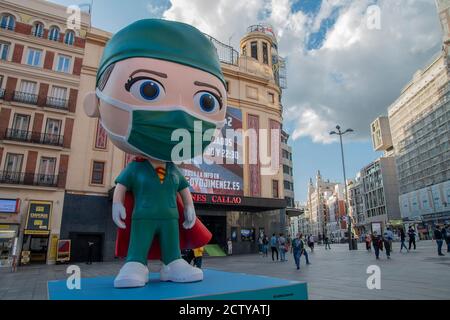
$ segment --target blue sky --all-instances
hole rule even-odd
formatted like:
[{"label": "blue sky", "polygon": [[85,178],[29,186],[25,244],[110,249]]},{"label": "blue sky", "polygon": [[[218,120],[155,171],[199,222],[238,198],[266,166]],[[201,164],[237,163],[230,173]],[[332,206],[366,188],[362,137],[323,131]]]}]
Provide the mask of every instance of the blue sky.
[{"label": "blue sky", "polygon": [[[304,201],[306,197],[306,188],[310,177],[314,178],[318,169],[327,180],[343,181],[339,144],[334,141],[326,141],[328,133],[338,122],[343,128],[352,127],[356,131],[354,135],[345,138],[345,148],[347,178],[354,178],[358,171],[382,154],[373,151],[369,137],[369,124],[376,116],[386,113],[387,108],[398,96],[401,90],[417,69],[423,66],[440,47],[439,25],[433,0],[410,2],[400,0],[395,3],[389,0],[346,0],[334,1],[329,10],[325,10],[328,4],[321,0],[251,0],[237,4],[234,0],[225,1],[211,2],[204,0],[136,0],[130,1],[94,0],[92,25],[114,33],[135,20],[152,17],[161,17],[165,10],[171,8],[169,18],[191,23],[225,43],[233,35],[233,45],[237,46],[239,39],[246,31],[247,26],[267,17],[279,29],[285,29],[279,43],[280,53],[288,58],[288,88],[284,94],[283,103],[285,108],[292,108],[293,120],[287,116],[284,125],[286,130],[295,136],[295,140],[291,139],[293,150],[296,200]],[[343,15],[364,16],[363,10],[373,3],[379,3],[383,13],[383,23],[389,27],[372,33],[357,26],[350,32],[345,32],[348,26],[338,21]],[[51,0],[57,3],[65,5],[86,3],[90,0]],[[295,13],[301,13],[309,19],[301,28],[295,27],[297,22],[304,23],[305,19]],[[251,16],[244,14],[252,11],[249,6],[259,6]],[[286,12],[280,11],[285,3],[292,5]],[[312,118],[314,123],[308,127],[308,123]],[[274,8],[274,3],[278,3],[279,8]],[[318,26],[312,27],[315,21]]]}]

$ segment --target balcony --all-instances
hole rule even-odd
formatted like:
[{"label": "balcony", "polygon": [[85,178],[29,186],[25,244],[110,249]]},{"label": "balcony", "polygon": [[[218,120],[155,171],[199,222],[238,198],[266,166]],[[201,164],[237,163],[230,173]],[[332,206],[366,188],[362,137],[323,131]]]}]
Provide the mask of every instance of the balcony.
[{"label": "balcony", "polygon": [[37,105],[38,99],[38,95],[24,92],[16,91],[14,91],[13,94],[13,101],[28,104]]},{"label": "balcony", "polygon": [[63,110],[68,110],[68,100],[64,99],[57,98],[53,97],[47,97],[46,103],[46,107],[58,109]]},{"label": "balcony", "polygon": [[63,146],[64,139],[63,135],[52,134],[36,132],[28,131],[21,130],[8,128],[6,131],[4,139],[7,140],[23,142],[54,146],[61,147]]},{"label": "balcony", "polygon": [[29,173],[16,172],[6,171],[0,171],[0,183],[4,184],[21,185],[35,186],[50,187],[57,187],[58,183],[58,175],[39,174]]}]

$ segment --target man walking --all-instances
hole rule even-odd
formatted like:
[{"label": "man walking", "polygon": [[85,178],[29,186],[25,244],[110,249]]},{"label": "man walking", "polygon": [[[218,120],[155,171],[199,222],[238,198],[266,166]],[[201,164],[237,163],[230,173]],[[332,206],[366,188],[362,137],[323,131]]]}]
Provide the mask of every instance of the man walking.
[{"label": "man walking", "polygon": [[300,268],[300,259],[302,252],[305,248],[303,240],[300,238],[303,236],[299,233],[298,233],[296,238],[292,241],[292,245],[294,260],[298,271]]},{"label": "man walking", "polygon": [[438,253],[439,256],[444,256],[443,252],[442,254],[443,236],[439,226],[437,224],[434,233],[434,239],[436,240]]},{"label": "man walking", "polygon": [[308,244],[312,253],[314,250],[314,236],[311,234],[310,234],[307,240]]},{"label": "man walking", "polygon": [[409,246],[408,250],[411,250],[412,245],[414,246],[414,250],[416,250],[416,243],[415,239],[416,233],[414,229],[410,226],[409,227],[408,231],[409,241]]},{"label": "man walking", "polygon": [[444,240],[447,246],[447,253],[450,252],[450,232],[449,227],[450,226],[446,225],[442,228],[441,232]]},{"label": "man walking", "polygon": [[268,250],[269,240],[267,236],[265,235],[264,234],[263,241],[263,256],[266,257],[268,256]]},{"label": "man walking", "polygon": [[383,242],[381,238],[377,233],[375,230],[373,233],[372,239],[372,243],[376,257],[377,261],[379,258],[380,249],[381,250],[383,250]]},{"label": "man walking", "polygon": [[406,245],[405,242],[406,237],[403,227],[401,230],[400,228],[400,233],[401,245],[400,252],[402,252],[402,249],[405,248],[409,253],[409,250]]},{"label": "man walking", "polygon": [[388,257],[389,260],[390,258],[390,253],[392,250],[392,244],[394,235],[390,228],[388,227],[384,233],[384,242],[386,250],[386,253]]},{"label": "man walking", "polygon": [[278,247],[278,240],[275,233],[274,232],[271,238],[270,243],[272,255],[272,260],[275,261],[274,256],[274,252],[276,255],[277,262],[279,259],[277,245]]},{"label": "man walking", "polygon": [[287,250],[286,249],[286,238],[285,238],[283,233],[280,233],[279,236],[278,241],[278,245],[280,253],[281,260],[282,262],[286,261],[285,255]]},{"label": "man walking", "polygon": [[303,243],[303,250],[301,251],[300,258],[301,256],[301,255],[305,255],[306,263],[308,265],[310,265],[308,254],[308,253],[305,247],[305,242],[303,240],[303,236],[304,235],[300,234],[300,237]]},{"label": "man walking", "polygon": [[327,251],[327,248],[331,250],[330,241],[329,237],[327,236],[325,236],[325,248]]}]

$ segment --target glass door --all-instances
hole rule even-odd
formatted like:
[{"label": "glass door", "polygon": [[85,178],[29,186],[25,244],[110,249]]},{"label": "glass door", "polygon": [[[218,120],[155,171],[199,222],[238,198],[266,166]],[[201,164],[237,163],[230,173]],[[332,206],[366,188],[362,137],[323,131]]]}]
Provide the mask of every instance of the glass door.
[{"label": "glass door", "polygon": [[22,141],[27,141],[28,139],[28,132],[30,120],[30,115],[15,114],[14,118],[13,123],[12,129],[10,133],[10,138],[15,139]]},{"label": "glass door", "polygon": [[38,177],[38,184],[43,185],[48,185],[50,186],[55,184],[55,174],[56,162],[56,158],[42,157],[40,163]]},{"label": "glass door", "polygon": [[6,158],[4,170],[1,181],[3,183],[19,183],[21,180],[21,172],[23,159],[23,155],[21,154],[16,154],[8,153]]},{"label": "glass door", "polygon": [[45,143],[55,145],[60,145],[62,141],[60,141],[61,139],[60,132],[61,134],[61,120],[53,119],[47,119],[47,121],[45,133]]}]

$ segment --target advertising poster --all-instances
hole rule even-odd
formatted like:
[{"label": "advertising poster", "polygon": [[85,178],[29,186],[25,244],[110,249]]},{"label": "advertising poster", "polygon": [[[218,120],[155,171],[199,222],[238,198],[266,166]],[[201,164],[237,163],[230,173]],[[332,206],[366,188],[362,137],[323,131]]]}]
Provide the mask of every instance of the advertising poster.
[{"label": "advertising poster", "polygon": [[382,235],[382,226],[380,222],[373,222],[372,225],[372,233],[377,232],[378,235]]},{"label": "advertising poster", "polygon": [[70,261],[70,260],[71,240],[58,240],[57,251],[57,261],[59,262],[63,262]]},{"label": "advertising poster", "polygon": [[242,129],[242,113],[240,109],[232,107],[227,107],[226,123],[222,130],[220,135],[211,143],[205,151],[203,157],[198,157],[194,159],[189,163],[180,164],[179,166],[191,186],[191,191],[197,193],[213,194],[236,195],[243,195],[243,149],[242,136],[240,132],[230,137],[230,131]]},{"label": "advertising poster", "polygon": [[52,202],[44,201],[30,201],[27,220],[25,228],[25,234],[48,234],[50,229],[50,219],[52,208]]}]

